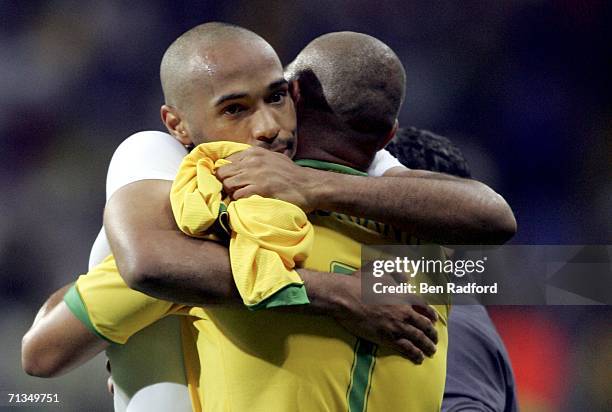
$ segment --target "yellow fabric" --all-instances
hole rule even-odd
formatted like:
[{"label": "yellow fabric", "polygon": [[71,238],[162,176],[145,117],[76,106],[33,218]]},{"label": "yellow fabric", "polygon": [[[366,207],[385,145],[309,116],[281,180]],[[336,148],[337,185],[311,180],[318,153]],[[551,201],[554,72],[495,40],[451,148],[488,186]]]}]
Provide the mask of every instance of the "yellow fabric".
[{"label": "yellow fabric", "polygon": [[204,311],[200,308],[186,306],[154,298],[129,288],[119,274],[114,258],[111,254],[101,263],[90,270],[87,274],[79,276],[75,285],[82,302],[87,310],[87,315],[91,323],[98,333],[107,339],[119,344],[125,344],[131,336],[167,315],[181,315],[181,338],[186,379],[188,386],[193,408],[197,412],[202,410],[199,389],[200,363],[196,347],[198,332],[195,326],[198,319],[204,318]]},{"label": "yellow fabric", "polygon": [[[435,306],[441,318],[436,324],[439,338],[436,355],[418,366],[389,350],[380,347],[374,350],[371,368],[365,370],[369,384],[361,385],[354,378],[358,357],[357,350],[358,340],[329,317],[260,311],[253,312],[240,308],[214,305],[204,309],[206,319],[198,320],[198,350],[202,367],[199,384],[205,411],[287,412],[292,411],[352,411],[347,395],[353,387],[363,398],[363,408],[369,412],[408,411],[435,411],[441,408],[446,372],[448,306]],[[315,232],[314,248],[306,263],[306,267],[323,271],[350,271],[359,267],[361,243],[356,240],[375,240],[377,244],[396,243],[394,233],[384,225],[379,226],[380,231],[357,224],[344,215],[311,216]],[[345,232],[351,233],[355,238],[349,238]],[[390,236],[382,235],[387,230]]]},{"label": "yellow fabric", "polygon": [[235,284],[246,306],[256,306],[286,287],[292,285],[304,285],[294,268],[305,260],[312,248],[313,240],[313,229],[303,211],[298,207],[280,200],[263,198],[258,195],[232,202],[222,199],[222,185],[215,176],[216,169],[230,162],[224,158],[240,151],[247,149],[248,145],[231,142],[215,142],[198,145],[183,161],[172,187],[170,198],[174,215],[179,228],[187,235],[197,237],[205,237],[207,231],[219,217],[219,211],[222,202],[226,202],[232,233],[230,243],[230,257]]},{"label": "yellow fabric", "polygon": [[[302,315],[264,311],[252,312],[244,308],[213,306],[206,308],[190,308],[154,299],[128,289],[120,278],[111,257],[77,281],[77,287],[88,310],[91,321],[101,333],[118,341],[126,341],[139,322],[143,328],[159,317],[169,314],[189,315],[192,325],[183,334],[184,343],[196,341],[197,354],[185,350],[186,356],[198,356],[200,360],[186,359],[187,378],[194,402],[205,411],[255,411],[278,412],[301,411],[350,411],[347,395],[358,384],[351,379],[354,373],[358,340],[328,317]],[[372,369],[367,371],[370,384],[361,389],[367,411],[432,411],[440,409],[446,372],[448,306],[435,306],[441,318],[436,324],[439,340],[436,355],[418,366],[389,350],[382,348],[375,349]],[[348,272],[359,267],[361,243],[396,244],[398,233],[386,225],[365,222],[339,214],[320,213],[309,216],[314,226],[316,240],[313,250],[306,263],[306,267],[323,271]],[[113,293],[97,293],[106,288]]]},{"label": "yellow fabric", "polygon": [[[85,275],[80,276],[76,283],[76,288],[86,308],[93,325],[100,334],[113,342],[121,344],[125,343],[130,336],[164,316],[177,312],[183,308],[170,302],[156,299],[129,288],[118,274],[115,261],[111,255]],[[120,330],[116,325],[121,325]]]}]

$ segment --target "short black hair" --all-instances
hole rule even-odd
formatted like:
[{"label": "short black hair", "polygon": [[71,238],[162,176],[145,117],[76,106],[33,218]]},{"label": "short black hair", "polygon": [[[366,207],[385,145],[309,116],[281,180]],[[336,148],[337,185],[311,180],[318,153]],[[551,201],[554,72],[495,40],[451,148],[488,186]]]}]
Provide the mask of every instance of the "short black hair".
[{"label": "short black hair", "polygon": [[319,111],[332,113],[349,128],[357,132],[376,135],[384,138],[388,136],[395,124],[405,94],[405,70],[397,55],[383,42],[371,36],[362,33],[348,32],[335,32],[320,36],[307,45],[286,69],[287,80],[298,80],[305,107]]},{"label": "short black hair", "polygon": [[467,178],[471,178],[471,172],[468,164],[460,149],[447,138],[425,130],[409,127],[411,128],[400,128],[393,139],[385,148],[404,165],[408,168],[426,170]]}]

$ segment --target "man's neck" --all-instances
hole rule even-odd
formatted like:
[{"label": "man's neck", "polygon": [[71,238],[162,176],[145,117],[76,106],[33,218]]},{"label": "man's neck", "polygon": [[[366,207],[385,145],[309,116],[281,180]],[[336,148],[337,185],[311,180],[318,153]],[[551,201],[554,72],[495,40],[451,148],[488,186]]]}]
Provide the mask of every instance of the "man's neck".
[{"label": "man's neck", "polygon": [[[322,136],[311,138],[300,134],[297,153],[293,160],[305,159],[309,159],[338,164],[346,166],[361,171],[366,171],[370,165],[373,159],[375,153],[370,153],[360,148],[354,148],[347,144],[339,146],[337,142],[335,145],[327,144],[323,144],[319,145],[309,144],[309,142],[331,142],[332,140]],[[328,146],[336,146],[334,147],[326,147]]]},{"label": "man's neck", "polygon": [[367,172],[360,171],[351,167],[343,165],[336,163],[323,161],[319,160],[309,159],[300,159],[295,161],[295,163],[303,167],[308,167],[328,171],[352,175],[367,176]]}]

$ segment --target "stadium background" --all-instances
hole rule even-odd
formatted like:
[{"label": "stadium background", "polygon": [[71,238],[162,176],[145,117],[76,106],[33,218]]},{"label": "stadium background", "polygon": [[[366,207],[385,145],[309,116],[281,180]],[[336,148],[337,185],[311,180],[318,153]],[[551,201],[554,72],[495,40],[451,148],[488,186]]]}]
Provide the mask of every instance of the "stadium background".
[{"label": "stadium background", "polygon": [[[133,131],[162,128],[157,111],[162,100],[157,71],[163,51],[180,33],[204,21],[221,20],[247,27],[262,35],[274,46],[285,64],[310,40],[328,31],[351,30],[369,33],[390,44],[405,64],[408,77],[407,97],[400,118],[402,126],[415,125],[449,137],[463,149],[475,176],[505,196],[516,214],[520,229],[512,243],[535,244],[583,244],[612,243],[612,150],[611,49],[612,3],[604,1],[418,2],[392,1],[189,1],[60,1],[0,2],[0,271],[0,303],[4,310],[0,322],[0,392],[58,392],[62,410],[109,411],[112,399],[105,391],[105,371],[101,359],[60,379],[42,380],[26,376],[19,367],[20,340],[45,297],[86,269],[89,250],[101,224],[106,166],[115,147]],[[611,307],[498,307],[490,310],[511,353],[524,411],[612,410],[612,336]]]}]

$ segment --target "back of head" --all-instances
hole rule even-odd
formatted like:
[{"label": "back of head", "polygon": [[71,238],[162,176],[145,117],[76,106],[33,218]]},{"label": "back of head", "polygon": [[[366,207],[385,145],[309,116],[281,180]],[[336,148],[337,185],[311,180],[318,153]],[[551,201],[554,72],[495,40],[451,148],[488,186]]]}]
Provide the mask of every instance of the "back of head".
[{"label": "back of head", "polygon": [[290,80],[298,80],[301,98],[298,107],[298,113],[300,125],[300,139],[307,138],[313,128],[319,136],[325,131],[332,133],[335,139],[344,140],[344,145],[359,146],[367,149],[378,147],[383,143],[393,129],[403,100],[405,89],[405,72],[402,64],[394,52],[380,40],[365,34],[350,32],[338,32],[324,35],[319,37],[306,46],[286,69],[286,77]]},{"label": "back of head", "polygon": [[459,148],[446,138],[427,131],[412,127],[405,129],[400,129],[393,140],[386,147],[388,151],[392,154],[403,164],[408,168],[426,170],[443,173],[466,178],[471,177],[470,169],[467,162]]}]

